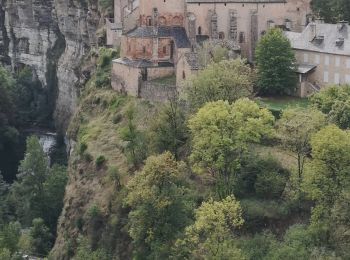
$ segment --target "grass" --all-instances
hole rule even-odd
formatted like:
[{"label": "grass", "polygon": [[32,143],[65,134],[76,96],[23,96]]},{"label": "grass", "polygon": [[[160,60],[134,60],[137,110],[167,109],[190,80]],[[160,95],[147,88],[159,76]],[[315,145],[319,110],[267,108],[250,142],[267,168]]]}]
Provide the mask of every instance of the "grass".
[{"label": "grass", "polygon": [[258,98],[257,101],[259,105],[267,107],[269,110],[280,111],[288,107],[298,107],[296,106],[303,107],[308,107],[309,105],[309,101],[307,98],[291,97],[286,96],[284,97],[268,97]]}]

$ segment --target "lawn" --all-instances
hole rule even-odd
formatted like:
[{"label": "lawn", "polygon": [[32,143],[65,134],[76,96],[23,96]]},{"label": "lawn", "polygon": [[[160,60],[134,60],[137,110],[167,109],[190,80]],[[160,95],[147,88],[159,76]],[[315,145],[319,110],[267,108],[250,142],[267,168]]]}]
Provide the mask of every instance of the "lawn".
[{"label": "lawn", "polygon": [[271,110],[278,111],[282,110],[288,107],[295,107],[299,106],[301,107],[305,107],[309,106],[309,102],[308,98],[290,97],[260,97],[255,100],[257,101],[259,105],[264,106]]}]

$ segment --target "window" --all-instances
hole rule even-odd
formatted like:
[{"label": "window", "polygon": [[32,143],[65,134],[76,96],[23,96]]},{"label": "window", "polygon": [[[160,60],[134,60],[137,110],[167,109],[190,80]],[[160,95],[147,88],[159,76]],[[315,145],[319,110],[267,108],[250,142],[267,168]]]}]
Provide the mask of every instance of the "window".
[{"label": "window", "polygon": [[315,55],[315,62],[316,64],[320,64],[320,55]]},{"label": "window", "polygon": [[304,53],[304,63],[307,63],[308,61],[308,54],[306,53]]},{"label": "window", "polygon": [[346,75],[345,80],[346,82],[344,83],[350,83],[350,75]]},{"label": "window", "polygon": [[327,83],[329,82],[329,74],[326,70],[324,73],[324,82]]},{"label": "window", "polygon": [[325,66],[329,66],[329,56],[325,56]]},{"label": "window", "polygon": [[143,49],[143,54],[147,53],[146,52],[146,47],[144,45],[143,47],[142,51]]},{"label": "window", "polygon": [[147,26],[152,26],[152,18],[151,17],[147,17]]},{"label": "window", "polygon": [[225,39],[225,35],[224,32],[219,32],[219,39]]},{"label": "window", "polygon": [[202,35],[202,29],[200,25],[198,28],[198,35]]},{"label": "window", "polygon": [[186,79],[186,75],[184,70],[182,73],[182,77],[184,81]]},{"label": "window", "polygon": [[335,66],[338,67],[340,66],[340,57],[336,57],[335,60]]},{"label": "window", "polygon": [[245,43],[245,36],[244,32],[240,32],[239,35],[239,43]]},{"label": "window", "polygon": [[163,54],[166,54],[167,52],[167,47],[165,46],[163,46]]},{"label": "window", "polygon": [[340,84],[340,77],[339,73],[335,73],[334,76],[334,83],[336,84]]}]

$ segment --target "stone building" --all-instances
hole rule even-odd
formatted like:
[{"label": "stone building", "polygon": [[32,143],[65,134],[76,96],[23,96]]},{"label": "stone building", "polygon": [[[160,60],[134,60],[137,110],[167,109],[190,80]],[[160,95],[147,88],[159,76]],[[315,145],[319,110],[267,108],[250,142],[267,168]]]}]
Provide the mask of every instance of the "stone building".
[{"label": "stone building", "polygon": [[326,24],[319,20],[311,23],[301,33],[293,32],[287,32],[285,33],[291,42],[292,46],[296,53],[296,57],[298,64],[298,68],[300,88],[300,96],[306,96],[329,84],[341,84],[350,83],[350,27],[347,22],[342,22],[338,24]]},{"label": "stone building", "polygon": [[228,46],[232,46],[232,50],[241,52],[242,56],[254,63],[254,52],[258,39],[271,27],[278,26],[287,31],[301,32],[308,22],[310,0],[115,0],[115,9],[116,15],[115,22],[121,24],[121,28],[119,40],[121,48],[121,58],[113,61],[112,85],[114,89],[128,92],[129,94],[142,97],[145,89],[150,89],[151,81],[163,77],[174,76],[173,86],[168,86],[172,93],[176,87],[181,85],[182,81],[192,74],[197,72],[199,68],[197,58],[196,48],[207,39],[218,43],[223,42]]}]

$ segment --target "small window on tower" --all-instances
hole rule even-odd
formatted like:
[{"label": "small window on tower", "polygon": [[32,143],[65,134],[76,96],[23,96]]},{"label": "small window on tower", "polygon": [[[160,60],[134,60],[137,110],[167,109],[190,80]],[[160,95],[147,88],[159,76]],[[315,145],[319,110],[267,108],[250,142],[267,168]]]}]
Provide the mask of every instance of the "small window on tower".
[{"label": "small window on tower", "polygon": [[147,53],[146,52],[146,48],[147,47],[143,46],[143,54]]}]

